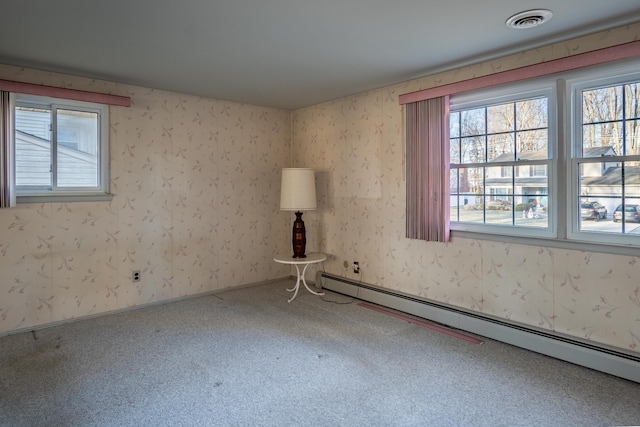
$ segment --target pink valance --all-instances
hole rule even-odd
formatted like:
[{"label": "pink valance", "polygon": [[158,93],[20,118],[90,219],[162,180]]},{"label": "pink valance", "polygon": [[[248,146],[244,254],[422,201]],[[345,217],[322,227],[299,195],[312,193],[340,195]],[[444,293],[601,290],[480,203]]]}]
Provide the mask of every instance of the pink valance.
[{"label": "pink valance", "polygon": [[640,56],[640,40],[574,55],[514,69],[444,85],[400,95],[398,100],[401,105],[449,95],[525,80],[561,72],[605,63]]},{"label": "pink valance", "polygon": [[114,95],[91,92],[65,88],[61,88],[35,84],[11,81],[9,80],[0,80],[0,91],[42,96],[79,101],[90,102],[102,104],[127,107],[131,107],[131,101],[129,97]]}]

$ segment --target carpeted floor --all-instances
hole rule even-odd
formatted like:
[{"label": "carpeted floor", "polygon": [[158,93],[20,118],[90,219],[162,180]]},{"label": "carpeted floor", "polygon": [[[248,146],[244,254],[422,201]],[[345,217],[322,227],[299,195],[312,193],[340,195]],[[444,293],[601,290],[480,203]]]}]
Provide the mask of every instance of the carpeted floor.
[{"label": "carpeted floor", "polygon": [[[640,424],[640,384],[624,380],[490,340],[480,345],[358,305],[328,303],[302,289],[293,303],[287,303],[289,280],[136,310],[0,338],[0,426],[512,426],[604,426]],[[328,292],[324,299],[348,304],[353,299]]]}]

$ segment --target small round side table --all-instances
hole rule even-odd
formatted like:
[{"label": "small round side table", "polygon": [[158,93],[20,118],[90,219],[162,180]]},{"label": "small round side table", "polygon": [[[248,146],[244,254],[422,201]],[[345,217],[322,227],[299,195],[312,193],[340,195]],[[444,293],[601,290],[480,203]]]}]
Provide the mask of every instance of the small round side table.
[{"label": "small round side table", "polygon": [[[287,291],[294,292],[293,296],[287,301],[290,302],[296,298],[300,285],[301,280],[307,290],[314,295],[323,296],[323,292],[318,293],[309,288],[305,279],[305,274],[306,270],[310,264],[319,263],[325,261],[327,257],[325,254],[319,253],[308,253],[305,258],[294,258],[290,255],[281,255],[274,257],[274,261],[278,263],[285,264],[295,265],[297,273],[297,278],[295,286],[291,288],[287,288]],[[303,267],[301,272],[300,268],[302,265]]]}]

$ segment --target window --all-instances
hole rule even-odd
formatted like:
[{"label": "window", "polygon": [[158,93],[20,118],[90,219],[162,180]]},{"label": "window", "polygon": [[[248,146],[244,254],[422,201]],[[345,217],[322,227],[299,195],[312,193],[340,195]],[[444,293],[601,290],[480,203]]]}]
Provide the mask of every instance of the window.
[{"label": "window", "polygon": [[573,197],[570,210],[577,218],[571,230],[571,237],[613,243],[640,243],[640,218],[636,214],[636,208],[640,203],[640,73],[618,75],[614,73],[597,79],[586,77],[569,82],[573,103],[573,139],[571,161]]},{"label": "window", "polygon": [[108,171],[108,109],[106,105],[17,94],[15,100],[14,120],[15,186],[18,199],[45,197],[49,200],[53,196],[71,199],[75,196],[104,196],[108,191],[109,178]]},{"label": "window", "polygon": [[549,112],[553,101],[553,89],[546,87],[524,90],[521,86],[520,91],[502,94],[494,90],[487,96],[487,92],[467,98],[458,97],[452,99],[450,118],[450,209],[452,229],[521,235],[552,235],[548,207],[550,191],[553,187],[548,171],[552,165],[555,140],[551,132]]},{"label": "window", "polygon": [[451,97],[450,116],[450,208],[451,230],[507,236],[543,238],[571,243],[586,242],[611,246],[640,247],[640,74],[636,61],[588,68],[523,83]]}]

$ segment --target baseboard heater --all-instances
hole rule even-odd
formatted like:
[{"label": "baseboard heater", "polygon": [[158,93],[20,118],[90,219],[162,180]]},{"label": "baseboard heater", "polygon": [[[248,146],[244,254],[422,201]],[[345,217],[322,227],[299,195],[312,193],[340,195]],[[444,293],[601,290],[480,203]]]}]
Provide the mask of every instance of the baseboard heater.
[{"label": "baseboard heater", "polygon": [[582,366],[640,383],[640,357],[613,349],[595,345],[585,342],[493,318],[416,297],[319,271],[316,275],[316,286],[429,320],[450,327],[506,343]]}]

